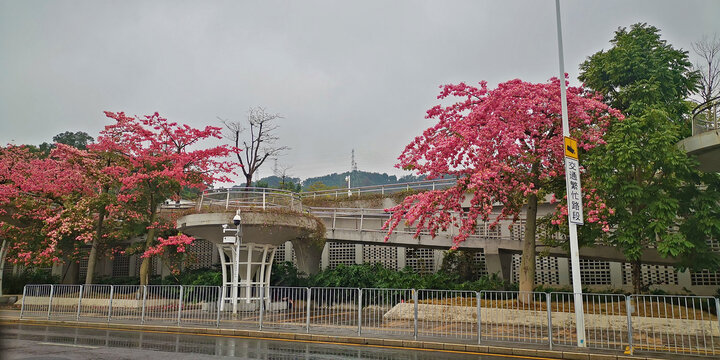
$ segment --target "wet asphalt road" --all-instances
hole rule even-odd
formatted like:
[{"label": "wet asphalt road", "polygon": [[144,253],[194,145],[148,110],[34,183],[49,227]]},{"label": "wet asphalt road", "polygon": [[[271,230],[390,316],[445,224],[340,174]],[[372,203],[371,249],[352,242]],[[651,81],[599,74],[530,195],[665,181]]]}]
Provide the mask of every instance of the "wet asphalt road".
[{"label": "wet asphalt road", "polygon": [[171,359],[175,360],[194,359],[216,359],[222,357],[229,357],[245,359],[395,359],[403,360],[472,359],[494,360],[505,359],[527,359],[523,357],[500,357],[438,351],[429,351],[363,346],[354,346],[246,338],[179,334],[154,332],[97,329],[85,327],[65,327],[15,324],[1,325],[0,359],[17,360],[124,359]]}]

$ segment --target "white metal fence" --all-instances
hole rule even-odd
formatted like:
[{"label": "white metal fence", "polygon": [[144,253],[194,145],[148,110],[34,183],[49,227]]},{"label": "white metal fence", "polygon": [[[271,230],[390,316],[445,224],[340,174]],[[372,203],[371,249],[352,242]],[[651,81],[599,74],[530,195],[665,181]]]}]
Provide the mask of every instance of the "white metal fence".
[{"label": "white metal fence", "polygon": [[354,187],[343,189],[335,189],[307,192],[302,193],[302,197],[315,199],[320,198],[338,199],[371,194],[387,195],[397,193],[416,191],[417,192],[445,189],[453,186],[457,183],[455,179],[439,179],[437,180],[430,180],[411,182],[392,184],[358,187]]},{"label": "white metal fence", "polygon": [[[291,331],[436,340],[466,343],[509,342],[553,346],[576,346],[575,310],[572,293],[521,293],[513,291],[470,291],[356,288],[252,287],[177,285],[26,285],[23,294],[20,319],[32,318],[102,322],[137,323],[236,328],[282,329]],[[683,356],[720,354],[720,321],[717,316],[720,301],[713,297],[654,295],[583,294],[587,346],[599,349],[673,353]]]},{"label": "white metal fence", "polygon": [[[315,199],[329,199],[350,198],[354,196],[377,194],[382,196],[405,192],[416,192],[445,189],[455,185],[457,180],[451,179],[442,179],[413,182],[350,188],[348,189],[337,189],[309,192],[297,193],[285,190],[268,188],[240,187],[212,189],[204,192],[196,205],[197,210],[206,209],[223,209],[227,210],[259,208],[263,209],[282,208],[298,211],[303,211],[302,198]],[[168,205],[168,208],[180,206]]]},{"label": "white metal fence", "polygon": [[300,194],[291,191],[267,188],[239,187],[225,189],[214,189],[203,192],[200,199],[197,203],[197,210],[208,209],[222,209],[226,210],[233,209],[263,209],[263,210],[280,208],[298,211],[303,211]]}]

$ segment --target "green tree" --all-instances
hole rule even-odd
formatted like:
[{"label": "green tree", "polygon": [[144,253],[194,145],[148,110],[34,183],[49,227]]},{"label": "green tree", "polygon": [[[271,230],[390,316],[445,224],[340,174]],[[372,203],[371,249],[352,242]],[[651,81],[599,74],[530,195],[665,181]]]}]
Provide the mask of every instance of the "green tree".
[{"label": "green tree", "polygon": [[319,181],[315,181],[317,182],[314,182],[310,185],[306,187],[305,191],[308,192],[322,191],[326,190],[335,189],[339,187],[333,186],[329,186]]},{"label": "green tree", "polygon": [[580,66],[581,72],[579,78],[591,89],[600,93],[609,104],[627,115],[624,121],[614,123],[604,137],[607,145],[594,148],[583,162],[597,185],[606,202],[615,211],[609,220],[615,229],[604,240],[621,249],[632,266],[633,285],[636,292],[641,291],[641,254],[645,248],[655,248],[663,257],[676,257],[684,261],[681,265],[696,267],[715,267],[718,263],[717,255],[709,251],[707,240],[720,235],[720,197],[717,174],[703,174],[696,170],[696,161],[676,146],[677,142],[689,134],[687,115],[690,109],[686,100],[696,87],[698,74],[692,71],[687,52],[676,49],[660,38],[660,30],[646,24],[633,24],[630,29],[620,28],[611,42],[613,48],[593,54]]},{"label": "green tree", "polygon": [[458,250],[456,249],[447,251],[444,255],[440,271],[457,276],[462,281],[474,281],[478,280],[480,276],[481,266],[475,260],[475,256],[478,251],[470,250],[472,249]]},{"label": "green tree", "polygon": [[94,138],[88,134],[84,132],[80,131],[76,132],[67,131],[62,133],[58,134],[53,137],[53,143],[51,144],[44,142],[38,146],[39,150],[45,153],[45,154],[49,154],[50,150],[55,147],[54,143],[60,143],[68,145],[76,148],[82,150],[87,150],[87,145],[94,143]]},{"label": "green tree", "polygon": [[87,150],[87,145],[88,145],[94,142],[93,137],[86,133],[81,131],[75,132],[66,131],[53,137],[53,141],[56,143],[60,143],[64,144],[83,150]]}]

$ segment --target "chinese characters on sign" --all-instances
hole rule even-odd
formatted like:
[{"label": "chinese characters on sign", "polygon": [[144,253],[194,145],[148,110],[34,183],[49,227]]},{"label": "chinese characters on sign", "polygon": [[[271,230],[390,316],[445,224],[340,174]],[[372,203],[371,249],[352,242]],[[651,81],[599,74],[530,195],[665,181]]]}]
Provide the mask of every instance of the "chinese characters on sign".
[{"label": "chinese characters on sign", "polygon": [[568,218],[571,223],[578,225],[583,225],[583,217],[582,196],[580,179],[579,162],[577,156],[578,152],[576,140],[565,137],[565,149],[566,155],[565,159],[566,181],[568,212]]}]

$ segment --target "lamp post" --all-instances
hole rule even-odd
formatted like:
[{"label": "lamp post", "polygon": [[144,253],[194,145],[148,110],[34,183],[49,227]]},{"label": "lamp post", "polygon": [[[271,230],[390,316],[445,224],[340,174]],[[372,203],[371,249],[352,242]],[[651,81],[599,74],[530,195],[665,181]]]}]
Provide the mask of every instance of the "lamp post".
[{"label": "lamp post", "polygon": [[350,197],[352,196],[351,185],[351,179],[349,174],[345,179],[347,182],[348,193],[348,197]]},{"label": "lamp post", "polygon": [[237,227],[233,229],[228,228],[227,224],[223,224],[223,233],[235,231],[234,255],[232,277],[232,290],[233,310],[233,314],[237,314],[237,309],[239,285],[239,272],[240,252],[240,248],[242,240],[242,219],[240,215],[240,210],[236,210],[236,214],[233,218],[233,224]]},{"label": "lamp post", "polygon": [[[577,174],[578,196],[577,200],[578,208],[577,215],[571,215],[570,206],[571,201],[570,170],[573,165],[575,169],[579,169],[577,154],[577,149],[575,149],[575,159],[568,157],[565,149],[566,180],[566,184],[568,207],[568,219],[570,246],[571,271],[573,279],[573,284],[574,304],[576,319],[577,347],[586,347],[584,312],[581,280],[579,260],[579,251],[577,235],[577,225],[582,223],[582,207],[579,180],[579,171]],[[577,148],[577,144],[570,137],[570,132],[567,106],[562,33],[560,10],[560,4],[559,0],[555,0],[556,6],[556,17],[559,61],[559,65],[561,93],[562,128],[565,139],[564,149],[569,143],[572,148]]]}]

